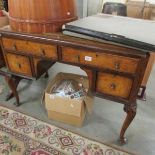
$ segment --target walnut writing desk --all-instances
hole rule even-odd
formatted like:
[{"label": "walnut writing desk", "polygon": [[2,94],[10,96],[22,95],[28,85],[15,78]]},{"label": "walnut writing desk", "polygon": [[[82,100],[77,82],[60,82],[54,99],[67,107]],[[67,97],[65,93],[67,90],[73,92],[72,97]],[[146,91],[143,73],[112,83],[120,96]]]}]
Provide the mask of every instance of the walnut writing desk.
[{"label": "walnut writing desk", "polygon": [[[33,79],[33,78],[37,79],[51,67],[55,62],[59,62],[81,67],[87,74],[90,82],[90,88],[93,93],[98,96],[124,104],[124,111],[128,114],[123,124],[120,134],[120,140],[122,144],[126,142],[124,135],[126,130],[134,118],[136,114],[137,103],[136,102],[137,96],[145,71],[148,62],[149,56],[149,51],[136,50],[132,48],[126,47],[119,45],[89,41],[84,39],[80,39],[73,37],[66,36],[61,34],[52,34],[38,35],[22,33],[18,33],[7,28],[0,31],[1,37],[1,44],[3,53],[5,60],[6,65],[11,76],[13,83],[13,91],[16,91],[19,82],[22,78]],[[9,97],[12,97],[12,93]],[[18,94],[17,92],[13,94]]]}]

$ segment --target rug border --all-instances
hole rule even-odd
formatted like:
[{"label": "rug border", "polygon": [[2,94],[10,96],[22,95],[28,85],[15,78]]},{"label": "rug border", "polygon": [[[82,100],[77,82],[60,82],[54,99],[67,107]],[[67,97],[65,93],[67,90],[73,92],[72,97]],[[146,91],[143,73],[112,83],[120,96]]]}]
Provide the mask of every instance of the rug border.
[{"label": "rug border", "polygon": [[[94,141],[98,143],[102,143],[100,144],[105,145],[109,147],[113,147],[113,148],[126,153],[133,155],[137,155],[139,154],[132,153],[123,149],[118,146],[112,146],[114,145],[110,146],[111,145],[106,143],[99,141],[101,140],[97,140],[93,138],[88,138],[90,137],[85,136],[82,134],[72,131],[68,129],[62,128],[64,127],[59,127],[59,125],[54,125],[54,126],[59,128],[65,130],[74,134],[76,134],[85,138],[89,140]],[[16,111],[25,115],[28,115],[29,117],[29,115],[24,112],[24,111],[20,109],[16,109],[16,108],[14,105],[13,107],[10,105],[5,105],[4,103],[0,103],[0,106],[7,108],[11,110],[12,110]],[[46,124],[53,125],[48,122],[39,118],[35,118],[37,117],[30,114],[30,118],[31,117],[43,122],[48,123]]]},{"label": "rug border", "polygon": [[[35,139],[29,136],[25,135],[24,136],[31,139],[36,142],[38,142],[49,147],[50,147],[50,146],[43,142],[38,141],[40,140],[35,140]],[[62,150],[56,149],[53,147],[52,148],[59,152],[64,154],[64,152],[60,151]],[[17,133],[18,132],[12,129],[10,129],[8,128],[9,130],[13,130],[12,131]],[[5,127],[2,123],[1,126],[4,126],[2,127],[6,128],[8,127]],[[2,130],[2,132],[3,132],[3,131]],[[11,134],[11,136],[12,136],[12,135]],[[18,138],[18,140],[19,140],[19,139]]]}]

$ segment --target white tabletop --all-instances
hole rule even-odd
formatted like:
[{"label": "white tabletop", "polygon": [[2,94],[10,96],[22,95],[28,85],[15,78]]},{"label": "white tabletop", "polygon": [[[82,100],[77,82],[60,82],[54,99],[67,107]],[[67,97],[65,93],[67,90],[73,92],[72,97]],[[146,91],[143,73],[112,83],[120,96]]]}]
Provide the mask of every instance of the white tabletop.
[{"label": "white tabletop", "polygon": [[125,37],[129,39],[138,40],[136,41],[144,42],[150,44],[155,45],[155,21],[139,19],[131,18],[127,17],[117,16],[102,14],[98,14],[98,15],[87,17],[73,22],[66,24],[68,25],[72,25],[78,27],[82,27],[82,28],[110,34],[113,34]]}]

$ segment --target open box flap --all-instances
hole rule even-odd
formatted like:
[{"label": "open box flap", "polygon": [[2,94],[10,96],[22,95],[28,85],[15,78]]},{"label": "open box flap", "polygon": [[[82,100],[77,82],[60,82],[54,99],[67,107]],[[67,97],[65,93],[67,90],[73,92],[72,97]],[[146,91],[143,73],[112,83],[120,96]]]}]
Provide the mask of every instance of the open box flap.
[{"label": "open box flap", "polygon": [[78,118],[81,114],[82,108],[86,108],[86,109],[90,115],[92,111],[93,100],[93,96],[89,91],[88,95],[80,99],[69,99],[64,97],[60,97],[53,94],[51,94],[52,90],[55,86],[57,82],[63,79],[73,79],[83,84],[84,87],[88,89],[89,87],[89,83],[87,77],[79,75],[66,73],[58,73],[55,78],[51,80],[48,84],[48,85],[43,94],[42,99],[42,103],[46,102],[45,106],[47,110],[58,111],[56,112],[65,113],[71,115],[78,116]]}]

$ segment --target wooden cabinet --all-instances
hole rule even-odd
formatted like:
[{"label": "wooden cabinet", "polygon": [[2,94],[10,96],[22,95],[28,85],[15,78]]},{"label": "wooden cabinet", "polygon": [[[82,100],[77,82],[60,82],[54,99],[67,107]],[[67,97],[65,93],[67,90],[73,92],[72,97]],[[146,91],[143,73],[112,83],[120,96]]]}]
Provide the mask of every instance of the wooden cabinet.
[{"label": "wooden cabinet", "polygon": [[35,43],[36,42],[22,40],[6,38],[3,38],[2,40],[4,48],[7,50],[10,50],[15,51],[19,53],[24,52],[24,53],[33,55],[38,56],[46,57],[48,58],[57,60],[57,46],[55,45],[49,44],[51,45],[47,44]]},{"label": "wooden cabinet", "polygon": [[76,63],[88,65],[96,67],[101,68],[109,69],[122,72],[135,73],[138,65],[139,60],[138,58],[134,58],[122,56],[118,55],[108,54],[108,51],[105,52],[107,53],[95,52],[83,50],[78,50],[73,48],[63,47],[62,48],[62,60],[66,62]]},{"label": "wooden cabinet", "polygon": [[32,72],[31,68],[30,59],[28,57],[14,54],[10,53],[6,53],[6,57],[9,69],[11,70],[9,71],[16,73],[31,77],[32,77]]},{"label": "wooden cabinet", "polygon": [[129,97],[131,90],[133,81],[132,80],[132,79],[126,77],[113,74],[99,72],[97,75],[96,91],[100,93],[101,93],[105,94],[119,97],[123,98],[127,98],[126,99]]},{"label": "wooden cabinet", "polygon": [[[97,94],[101,94],[109,96],[116,98],[117,97],[122,101],[129,101],[131,97],[130,95],[132,89],[137,91],[137,80],[141,75],[142,73],[139,68],[146,64],[146,56],[140,55],[138,51],[128,48],[121,48],[117,46],[112,45],[111,47],[103,44],[103,47],[101,48],[101,44],[98,46],[93,43],[93,48],[95,45],[97,49],[92,49],[92,46],[89,47],[90,40],[85,48],[82,42],[81,45],[73,46],[68,46],[68,42],[63,41],[63,37],[58,43],[57,41],[60,37],[56,37],[54,42],[50,41],[50,37],[48,38],[48,42],[41,40],[37,37],[35,41],[34,37],[33,40],[22,38],[15,37],[3,36],[2,39],[2,44],[4,51],[4,56],[6,57],[7,65],[10,71],[15,74],[21,75],[27,77],[35,78],[39,78],[43,74],[57,61],[71,64],[79,66],[87,72],[90,83],[91,90]],[[133,93],[136,99],[136,91]],[[142,61],[143,57],[145,58],[145,61]],[[134,53],[138,52],[138,54]]]},{"label": "wooden cabinet", "polygon": [[[130,54],[120,54],[111,51],[113,50],[104,49],[104,47],[102,51],[98,50],[92,50],[88,48],[78,48],[70,46],[64,46],[66,45],[61,46],[57,44],[42,42],[44,43],[21,39],[16,38],[2,37],[2,43],[9,70],[13,73],[26,76],[27,77],[33,77],[38,78],[48,70],[54,63],[58,61],[66,63],[69,63],[77,65],[81,67],[87,67],[87,74],[89,71],[90,82],[91,88],[93,92],[104,94],[121,98],[126,100],[130,97],[130,93],[134,82],[134,78],[137,78],[138,66],[140,65],[141,57]],[[88,70],[90,67],[93,71]],[[123,51],[126,49],[118,49]],[[133,79],[129,78],[133,76]],[[127,53],[129,50],[127,48]],[[59,52],[59,57],[57,56]]]},{"label": "wooden cabinet", "polygon": [[[137,105],[136,101],[138,92],[147,66],[150,55],[149,52],[142,51],[127,47],[122,47],[121,45],[102,43],[95,42],[84,39],[80,39],[62,35],[63,34],[52,34],[47,36],[45,35],[41,36],[30,34],[17,33],[11,30],[7,31],[0,31],[5,60],[8,68],[11,72],[11,79],[9,76],[9,81],[7,81],[16,97],[19,106],[19,98],[16,89],[20,80],[23,78],[38,78],[44,73],[56,62],[61,62],[78,66],[82,69],[87,73],[91,90],[93,94],[124,104],[124,109],[127,113],[127,116],[123,124],[122,129],[120,133],[120,139],[121,143],[125,143],[124,135],[126,130],[134,118],[136,114],[136,109]],[[67,69],[66,67],[64,73]]]}]

